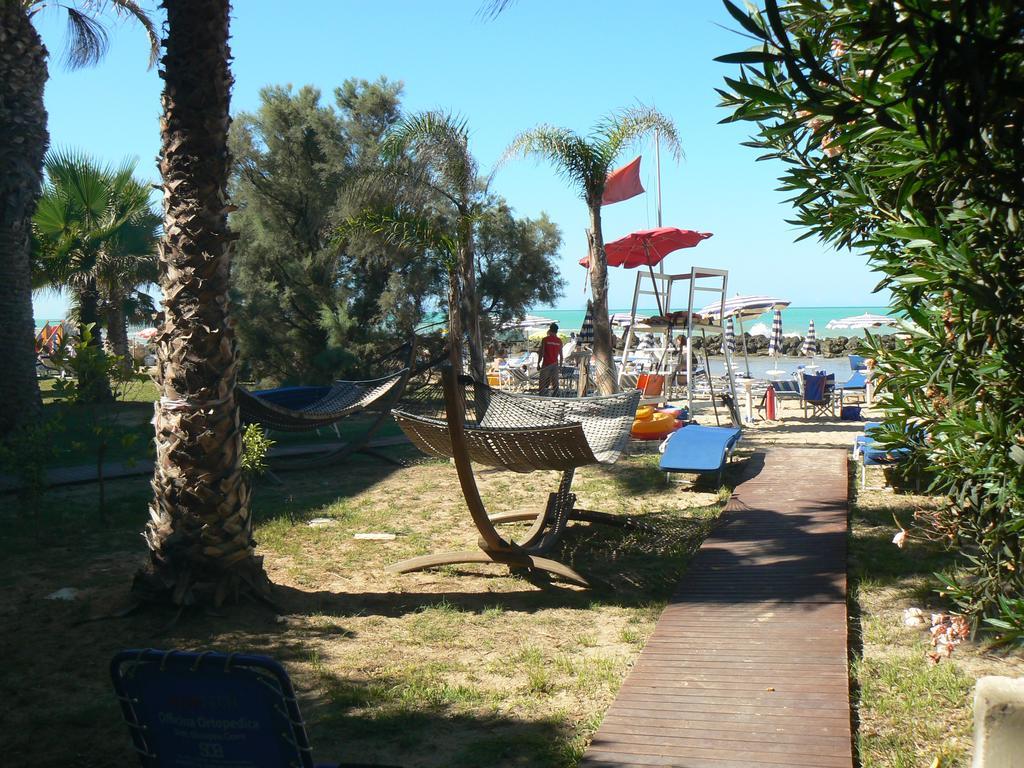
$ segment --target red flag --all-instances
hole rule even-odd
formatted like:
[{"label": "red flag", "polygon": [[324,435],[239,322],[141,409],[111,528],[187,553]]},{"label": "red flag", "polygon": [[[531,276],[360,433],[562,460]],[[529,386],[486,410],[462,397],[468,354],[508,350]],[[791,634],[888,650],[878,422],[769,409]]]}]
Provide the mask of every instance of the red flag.
[{"label": "red flag", "polygon": [[638,156],[634,161],[610,173],[607,178],[602,199],[602,206],[615,203],[629,199],[644,192],[640,178],[640,167],[641,157]]}]

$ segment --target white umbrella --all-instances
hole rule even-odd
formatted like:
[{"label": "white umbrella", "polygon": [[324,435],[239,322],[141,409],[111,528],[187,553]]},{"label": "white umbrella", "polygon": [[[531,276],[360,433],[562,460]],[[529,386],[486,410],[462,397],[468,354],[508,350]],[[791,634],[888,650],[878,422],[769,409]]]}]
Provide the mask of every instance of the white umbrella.
[{"label": "white umbrella", "polygon": [[736,318],[739,322],[740,331],[743,341],[743,347],[746,375],[750,376],[749,360],[746,345],[746,339],[743,328],[743,320],[757,318],[767,310],[779,310],[789,306],[791,301],[777,297],[764,295],[738,295],[721,302],[716,302],[706,306],[699,311],[700,315],[713,321]]},{"label": "white umbrella", "polygon": [[508,322],[501,325],[501,330],[527,329],[532,328],[545,327],[556,321],[548,318],[526,314],[522,319]]},{"label": "white umbrella", "polygon": [[790,301],[776,297],[760,295],[752,295],[748,296],[735,296],[722,302],[716,302],[704,307],[699,311],[700,315],[716,320],[720,319],[720,315],[727,317],[735,317],[740,320],[755,318],[769,310],[782,309],[789,306]]},{"label": "white umbrella", "polygon": [[898,319],[889,316],[869,313],[865,313],[860,315],[837,319],[830,320],[827,324],[826,328],[830,330],[854,330],[883,327],[896,327],[899,323]]}]

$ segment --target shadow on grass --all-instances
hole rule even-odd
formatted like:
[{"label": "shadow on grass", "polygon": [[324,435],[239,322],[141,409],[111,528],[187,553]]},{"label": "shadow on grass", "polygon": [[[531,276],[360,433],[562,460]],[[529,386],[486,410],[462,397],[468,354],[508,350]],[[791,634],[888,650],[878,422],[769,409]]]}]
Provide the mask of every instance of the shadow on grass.
[{"label": "shadow on grass", "polygon": [[938,585],[933,576],[937,572],[951,569],[956,564],[956,553],[936,543],[917,538],[901,549],[893,544],[892,539],[895,531],[894,514],[904,527],[909,525],[906,504],[889,507],[866,509],[855,507],[850,538],[850,577],[854,587],[862,581],[869,581],[882,587],[905,586],[907,579],[920,578],[929,582],[930,586],[923,585],[914,591],[914,597],[933,603],[937,600],[932,588]]}]

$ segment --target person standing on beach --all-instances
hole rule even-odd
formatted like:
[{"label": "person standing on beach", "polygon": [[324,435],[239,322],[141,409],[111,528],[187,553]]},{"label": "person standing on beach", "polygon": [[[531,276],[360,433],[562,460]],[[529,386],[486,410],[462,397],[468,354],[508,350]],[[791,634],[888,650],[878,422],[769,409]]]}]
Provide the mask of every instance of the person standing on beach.
[{"label": "person standing on beach", "polygon": [[552,323],[549,327],[547,336],[543,339],[537,351],[540,366],[539,377],[539,393],[544,396],[550,388],[552,394],[557,395],[560,369],[563,361],[562,354],[563,343],[558,336],[558,327],[557,323]]}]

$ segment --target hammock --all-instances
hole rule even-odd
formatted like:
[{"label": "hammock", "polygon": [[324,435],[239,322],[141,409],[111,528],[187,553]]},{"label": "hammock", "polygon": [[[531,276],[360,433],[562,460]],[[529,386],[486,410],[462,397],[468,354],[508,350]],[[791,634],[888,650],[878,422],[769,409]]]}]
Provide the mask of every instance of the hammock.
[{"label": "hammock", "polygon": [[404,466],[402,462],[373,450],[368,443],[387,420],[390,410],[403,395],[410,378],[436,367],[441,358],[437,358],[415,367],[415,343],[407,343],[387,354],[385,358],[393,358],[401,353],[405,359],[401,369],[380,378],[357,381],[340,381],[325,387],[290,387],[253,393],[241,387],[236,388],[236,395],[244,422],[260,424],[267,429],[290,432],[311,431],[335,425],[347,417],[362,413],[375,413],[374,417],[364,429],[341,446],[334,446],[312,456],[293,455],[274,458],[273,466],[278,469],[305,469],[333,464],[356,452],[362,452]]},{"label": "hammock", "polygon": [[[490,403],[479,424],[466,422],[464,401],[452,369],[445,367],[443,379],[447,418],[441,419],[395,410],[392,416],[417,448],[430,455],[453,458],[469,511],[481,536],[480,551],[453,552],[413,558],[393,565],[390,570],[404,573],[442,565],[471,562],[497,562],[520,568],[545,571],[582,586],[588,586],[586,579],[564,564],[541,556],[558,544],[570,520],[580,520],[618,525],[634,524],[629,518],[575,508],[576,495],[570,492],[575,469],[592,463],[614,463],[625,448],[641,392],[634,390],[610,396],[568,399],[515,395],[495,390],[490,391]],[[478,491],[471,463],[475,462],[518,472],[555,470],[563,472],[557,492],[550,494],[544,512],[526,511],[489,516]],[[496,523],[533,521],[523,543],[517,544],[497,533]]]},{"label": "hammock", "polygon": [[406,368],[385,377],[361,381],[339,381],[328,387],[298,387],[252,392],[239,387],[236,395],[245,421],[259,423],[266,428],[283,431],[310,431],[331,425],[356,412],[369,409],[381,401],[398,399],[387,397],[402,389],[410,369]]}]

